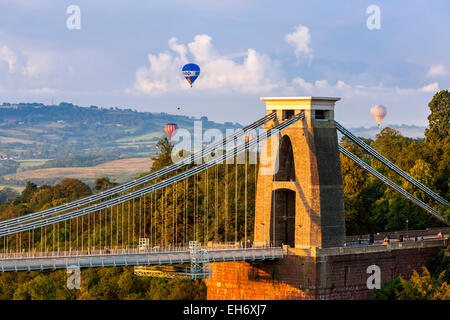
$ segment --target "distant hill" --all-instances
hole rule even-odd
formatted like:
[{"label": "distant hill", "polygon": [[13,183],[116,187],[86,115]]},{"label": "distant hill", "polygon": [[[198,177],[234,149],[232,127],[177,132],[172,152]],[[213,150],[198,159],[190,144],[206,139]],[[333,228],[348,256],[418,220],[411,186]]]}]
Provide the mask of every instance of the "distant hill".
[{"label": "distant hill", "polygon": [[[167,123],[176,123],[181,128],[193,131],[194,121],[202,121],[203,130],[214,128],[219,130],[225,134],[226,130],[241,128],[241,124],[228,122],[220,123],[209,121],[207,117],[198,118],[164,113],[139,112],[131,109],[109,108],[100,108],[96,106],[83,107],[64,102],[57,105],[45,105],[41,103],[20,103],[16,104],[4,103],[0,106],[0,183],[12,186],[23,185],[28,179],[41,183],[55,183],[65,176],[69,176],[91,182],[95,176],[107,176],[118,182],[123,181],[140,171],[147,171],[149,167],[128,168],[121,170],[102,169],[101,165],[119,159],[142,158],[148,159],[157,153],[155,146],[158,140],[165,136],[164,127]],[[62,170],[64,168],[76,168],[72,171]],[[45,168],[54,168],[46,171]]]},{"label": "distant hill", "polygon": [[241,124],[233,123],[218,123],[210,121],[205,116],[199,119],[180,115],[172,115],[165,113],[138,112],[132,109],[106,108],[100,108],[96,106],[84,107],[77,106],[70,103],[61,103],[57,105],[46,105],[38,103],[22,103],[16,104],[4,103],[0,107],[0,159],[18,160],[27,159],[63,159],[70,156],[90,156],[94,155],[103,157],[107,160],[135,157],[147,157],[155,152],[155,144],[164,134],[164,126],[168,123],[177,123],[180,128],[192,130],[195,120],[202,120],[203,129],[216,128],[220,130],[227,128],[241,128]]},{"label": "distant hill", "polygon": [[[28,179],[40,183],[55,183],[65,176],[69,176],[91,182],[95,177],[105,175],[116,181],[123,181],[145,168],[140,166],[138,172],[132,168],[110,170],[111,166],[102,167],[102,164],[121,159],[140,158],[148,159],[156,153],[155,143],[165,135],[164,126],[168,123],[177,123],[179,127],[193,132],[194,121],[202,121],[203,130],[214,128],[219,129],[224,135],[226,129],[242,128],[240,123],[217,123],[209,120],[205,117],[198,118],[164,113],[139,112],[131,109],[109,108],[100,108],[96,106],[83,107],[64,102],[57,105],[45,105],[41,103],[20,103],[16,104],[4,103],[0,106],[0,183],[14,186],[23,185]],[[409,137],[423,137],[425,127],[401,125],[388,125]],[[360,127],[349,129],[357,135],[368,138],[374,138],[380,129]],[[75,168],[71,171],[63,170],[65,168]],[[122,163],[128,166],[129,162]]]}]

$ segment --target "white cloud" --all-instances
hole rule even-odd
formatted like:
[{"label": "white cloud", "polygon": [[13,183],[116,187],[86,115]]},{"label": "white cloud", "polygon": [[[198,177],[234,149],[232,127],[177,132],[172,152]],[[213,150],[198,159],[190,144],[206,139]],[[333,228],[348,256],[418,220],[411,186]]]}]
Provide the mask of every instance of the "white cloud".
[{"label": "white cloud", "polygon": [[278,63],[265,54],[259,53],[253,49],[248,49],[241,62],[234,61],[233,56],[221,56],[213,46],[211,36],[204,34],[194,36],[194,41],[187,44],[179,44],[176,38],[170,38],[168,42],[171,51],[148,55],[149,66],[139,68],[136,72],[136,78],[134,89],[127,90],[128,93],[136,92],[138,93],[155,94],[189,89],[189,86],[183,77],[181,70],[182,66],[189,62],[187,56],[191,55],[194,62],[200,65],[201,73],[194,85],[198,90],[207,89],[225,89],[242,92],[263,92],[282,85],[281,73]]},{"label": "white cloud", "polygon": [[205,34],[203,34],[194,36],[194,41],[188,44],[189,51],[191,52],[193,56],[195,61],[199,63],[206,62],[212,59],[216,55],[215,51],[212,46],[211,42],[212,38]]},{"label": "white cloud", "polygon": [[427,77],[431,78],[444,76],[445,74],[446,76],[447,72],[444,65],[442,64],[438,64],[440,65],[432,65],[429,69],[428,74],[427,72]]},{"label": "white cloud", "polygon": [[318,88],[327,88],[329,85],[327,81],[328,80],[316,80],[315,82],[315,86]]},{"label": "white cloud", "polygon": [[53,62],[55,59],[52,54],[43,52],[29,51],[18,50],[14,50],[4,44],[0,49],[0,59],[7,63],[8,67],[9,74],[19,74],[23,76],[32,77],[36,77],[45,74],[47,74],[51,71]]},{"label": "white cloud", "polygon": [[309,28],[305,26],[299,25],[293,33],[287,34],[285,35],[284,40],[290,45],[295,48],[295,54],[298,59],[303,56],[311,60],[313,53],[312,49],[310,46],[311,38]]},{"label": "white cloud", "polygon": [[22,74],[31,77],[38,77],[44,75],[48,75],[52,73],[53,69],[54,63],[58,59],[53,54],[46,52],[25,52],[27,59],[25,67]]},{"label": "white cloud", "polygon": [[307,91],[308,92],[312,92],[312,91],[314,88],[314,84],[310,83],[306,81],[302,78],[301,77],[297,77],[293,79],[292,79],[291,83],[294,87],[294,90],[296,87],[300,87],[299,88]]},{"label": "white cloud", "polygon": [[428,92],[434,92],[439,91],[439,86],[438,82],[433,82],[419,89],[419,91]]},{"label": "white cloud", "polygon": [[344,89],[351,88],[351,86],[347,84],[343,81],[342,80],[338,80],[336,86],[336,87],[340,89]]},{"label": "white cloud", "polygon": [[305,81],[302,77],[297,77],[291,80],[291,84],[294,89],[299,88],[311,93],[314,91],[315,94],[320,93],[333,92],[337,93],[341,90],[345,89],[349,89],[352,87],[341,80],[338,80],[335,85],[330,85],[327,80],[317,80],[312,83]]},{"label": "white cloud", "polygon": [[18,70],[18,59],[19,59],[18,55],[14,52],[8,47],[6,46],[2,46],[0,50],[0,60],[2,60],[7,63],[8,67],[9,73],[16,73]]},{"label": "white cloud", "polygon": [[182,44],[178,44],[178,39],[175,37],[171,37],[168,42],[170,49],[178,54],[182,60],[186,60],[186,56],[187,50],[186,46]]}]

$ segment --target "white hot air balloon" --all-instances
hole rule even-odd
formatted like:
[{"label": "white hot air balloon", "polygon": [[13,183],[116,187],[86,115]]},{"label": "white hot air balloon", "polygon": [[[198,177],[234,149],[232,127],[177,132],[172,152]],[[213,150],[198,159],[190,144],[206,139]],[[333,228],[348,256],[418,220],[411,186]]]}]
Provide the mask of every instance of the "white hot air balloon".
[{"label": "white hot air balloon", "polygon": [[383,120],[387,113],[387,109],[384,106],[380,105],[376,104],[378,105],[374,105],[370,110],[371,114],[374,118],[376,121],[378,125],[379,128],[380,126],[380,124],[382,120]]}]

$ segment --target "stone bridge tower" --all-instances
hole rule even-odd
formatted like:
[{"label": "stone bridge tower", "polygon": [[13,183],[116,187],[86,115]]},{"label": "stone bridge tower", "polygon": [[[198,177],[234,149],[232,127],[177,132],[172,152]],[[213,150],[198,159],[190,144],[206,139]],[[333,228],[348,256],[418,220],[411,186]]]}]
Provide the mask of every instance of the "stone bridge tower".
[{"label": "stone bridge tower", "polygon": [[283,259],[256,261],[244,261],[211,263],[212,277],[205,280],[208,300],[314,299],[371,299],[374,291],[367,286],[368,268],[377,265],[380,269],[381,282],[388,281],[397,274],[409,279],[414,269],[418,270],[435,255],[440,246],[448,246],[448,239],[434,242],[418,242],[364,245],[345,247],[344,198],[337,135],[334,120],[334,105],[338,98],[316,97],[288,97],[284,98],[262,98],[266,103],[267,113],[277,112],[274,121],[265,125],[266,130],[304,110],[305,118],[271,137],[263,147],[258,175],[255,221],[255,244],[290,245]]},{"label": "stone bridge tower", "polygon": [[276,112],[276,118],[265,125],[264,129],[268,130],[302,111],[305,111],[305,119],[297,122],[264,142],[258,176],[255,219],[255,244],[268,244],[277,245],[286,244],[293,248],[317,247],[322,248],[342,246],[345,240],[345,222],[343,186],[336,128],[334,121],[334,107],[339,98],[323,97],[268,97],[260,99],[266,102],[266,113]]}]

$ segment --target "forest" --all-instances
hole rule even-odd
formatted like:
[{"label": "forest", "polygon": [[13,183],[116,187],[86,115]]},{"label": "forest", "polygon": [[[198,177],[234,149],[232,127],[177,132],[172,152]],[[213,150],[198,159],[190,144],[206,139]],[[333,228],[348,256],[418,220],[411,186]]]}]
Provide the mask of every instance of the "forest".
[{"label": "forest", "polygon": [[[12,236],[0,243],[0,249],[22,248],[24,244],[31,243],[33,248],[44,249],[66,247],[68,242],[72,247],[79,247],[81,241],[92,247],[102,248],[107,243],[111,245],[135,245],[139,237],[149,237],[153,245],[167,246],[174,243],[184,243],[193,238],[203,242],[212,241],[216,242],[252,240],[254,220],[254,204],[256,189],[257,165],[248,163],[237,165],[220,164],[181,183],[160,190],[132,205],[121,208],[121,222],[113,208],[96,218],[92,213],[83,220],[78,218],[70,223],[71,232],[67,234],[67,227],[61,226],[31,235],[26,233],[20,238]],[[137,277],[130,268],[99,269],[82,270],[82,289],[78,291],[65,290],[66,274],[62,271],[4,273],[0,275],[0,299],[205,299],[206,289],[203,282],[183,280]],[[435,94],[429,105],[430,113],[424,139],[415,139],[404,137],[397,131],[388,127],[382,129],[374,140],[364,139],[368,144],[415,178],[445,198],[450,200],[450,123],[450,94],[446,89]],[[386,186],[345,157],[340,155],[344,186],[347,236],[405,229],[407,219],[409,230],[441,226],[445,225]],[[92,189],[82,182],[74,179],[65,179],[58,185],[37,185],[29,182],[20,195],[0,205],[0,221],[45,209],[107,189],[115,185],[106,178],[99,178]],[[408,280],[396,278],[386,284],[377,294],[377,298],[400,299],[417,298],[432,299],[449,299],[448,275],[449,248],[441,251],[431,264]],[[376,169],[421,200],[437,209],[449,221],[450,209],[438,204],[369,156],[344,137],[341,144]],[[155,156],[151,172],[171,164],[171,153],[173,147],[167,139],[162,139],[157,142],[159,153]],[[118,237],[102,238],[106,227]],[[149,219],[139,219],[143,207]],[[423,295],[423,286],[436,290]]]}]

